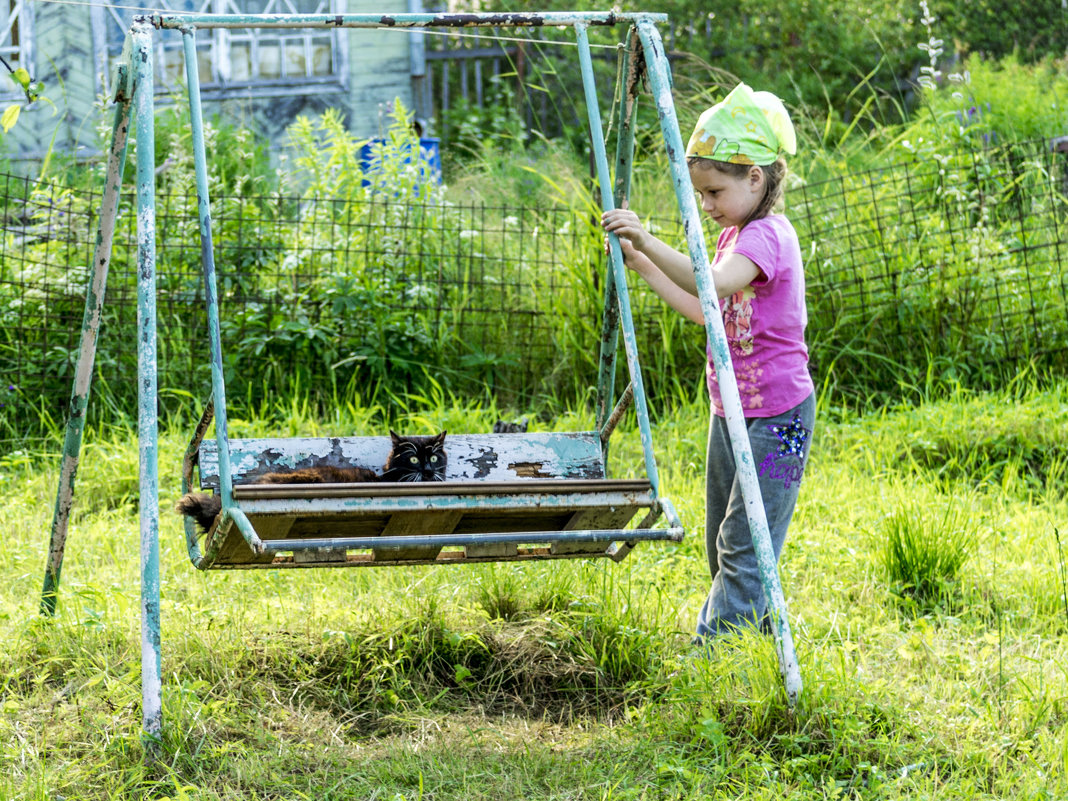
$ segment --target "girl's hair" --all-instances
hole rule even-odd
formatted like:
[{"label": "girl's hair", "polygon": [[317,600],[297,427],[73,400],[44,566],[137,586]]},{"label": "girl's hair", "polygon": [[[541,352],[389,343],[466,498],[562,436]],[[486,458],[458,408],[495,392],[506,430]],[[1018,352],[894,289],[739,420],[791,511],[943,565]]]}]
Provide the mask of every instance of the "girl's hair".
[{"label": "girl's hair", "polygon": [[[780,157],[770,165],[759,165],[765,176],[765,192],[760,202],[742,225],[743,226],[754,220],[766,217],[782,205],[787,171],[787,166],[784,158]],[[737,179],[744,178],[754,165],[720,161],[701,157],[692,156],[687,159],[688,166],[698,166],[704,169],[713,168],[724,174]]]}]

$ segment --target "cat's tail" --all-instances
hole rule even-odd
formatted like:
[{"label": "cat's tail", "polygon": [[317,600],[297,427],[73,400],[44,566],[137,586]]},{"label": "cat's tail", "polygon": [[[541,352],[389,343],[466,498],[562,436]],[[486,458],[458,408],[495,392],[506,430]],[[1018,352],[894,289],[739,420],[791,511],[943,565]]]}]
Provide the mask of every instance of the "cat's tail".
[{"label": "cat's tail", "polygon": [[192,517],[203,533],[209,531],[221,510],[221,498],[217,495],[206,493],[190,493],[183,496],[176,504],[176,511],[184,515]]}]

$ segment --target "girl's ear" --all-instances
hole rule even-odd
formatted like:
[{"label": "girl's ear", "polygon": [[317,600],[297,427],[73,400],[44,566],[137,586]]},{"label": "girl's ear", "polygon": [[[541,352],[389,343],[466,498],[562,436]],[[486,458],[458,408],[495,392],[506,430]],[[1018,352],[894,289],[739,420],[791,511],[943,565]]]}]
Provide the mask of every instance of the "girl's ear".
[{"label": "girl's ear", "polygon": [[765,174],[763,169],[757,165],[751,165],[747,174],[747,180],[750,187],[754,190],[762,190],[765,182]]}]

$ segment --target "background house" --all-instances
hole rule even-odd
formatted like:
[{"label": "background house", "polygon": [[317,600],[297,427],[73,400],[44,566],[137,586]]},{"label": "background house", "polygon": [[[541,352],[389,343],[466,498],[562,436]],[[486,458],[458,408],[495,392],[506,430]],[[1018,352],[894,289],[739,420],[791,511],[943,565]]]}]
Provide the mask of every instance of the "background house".
[{"label": "background house", "polygon": [[[200,30],[197,35],[200,80],[206,115],[219,114],[253,128],[278,143],[288,125],[300,114],[315,114],[331,106],[342,110],[354,135],[371,136],[380,131],[386,106],[398,97],[421,116],[429,116],[418,101],[428,94],[420,87],[424,74],[423,32],[373,29],[293,30]],[[160,9],[204,13],[399,13],[423,11],[423,0],[151,0],[112,0],[107,4],[43,2],[39,0],[8,0],[0,5],[0,54],[13,70],[24,66],[34,79],[45,82],[45,95],[56,107],[40,101],[24,111],[17,125],[0,142],[10,159],[39,160],[49,149],[83,158],[96,156],[101,148],[100,125],[110,126],[110,114],[102,113],[111,95],[112,67],[121,52],[126,31],[135,15]],[[181,35],[168,31],[155,34],[157,102],[180,98],[184,80]],[[21,92],[6,76],[0,84],[0,107],[19,100]]]}]

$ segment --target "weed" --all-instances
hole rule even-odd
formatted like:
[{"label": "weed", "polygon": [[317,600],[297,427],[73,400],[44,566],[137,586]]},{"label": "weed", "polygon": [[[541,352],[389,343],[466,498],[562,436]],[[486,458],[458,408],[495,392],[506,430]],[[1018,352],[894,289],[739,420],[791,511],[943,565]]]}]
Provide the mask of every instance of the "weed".
[{"label": "weed", "polygon": [[938,609],[956,609],[959,603],[963,567],[976,549],[976,538],[979,527],[972,516],[974,512],[966,506],[956,507],[949,505],[943,510],[933,509],[913,501],[894,510],[881,521],[880,532],[883,541],[881,559],[892,592],[921,614]]}]

